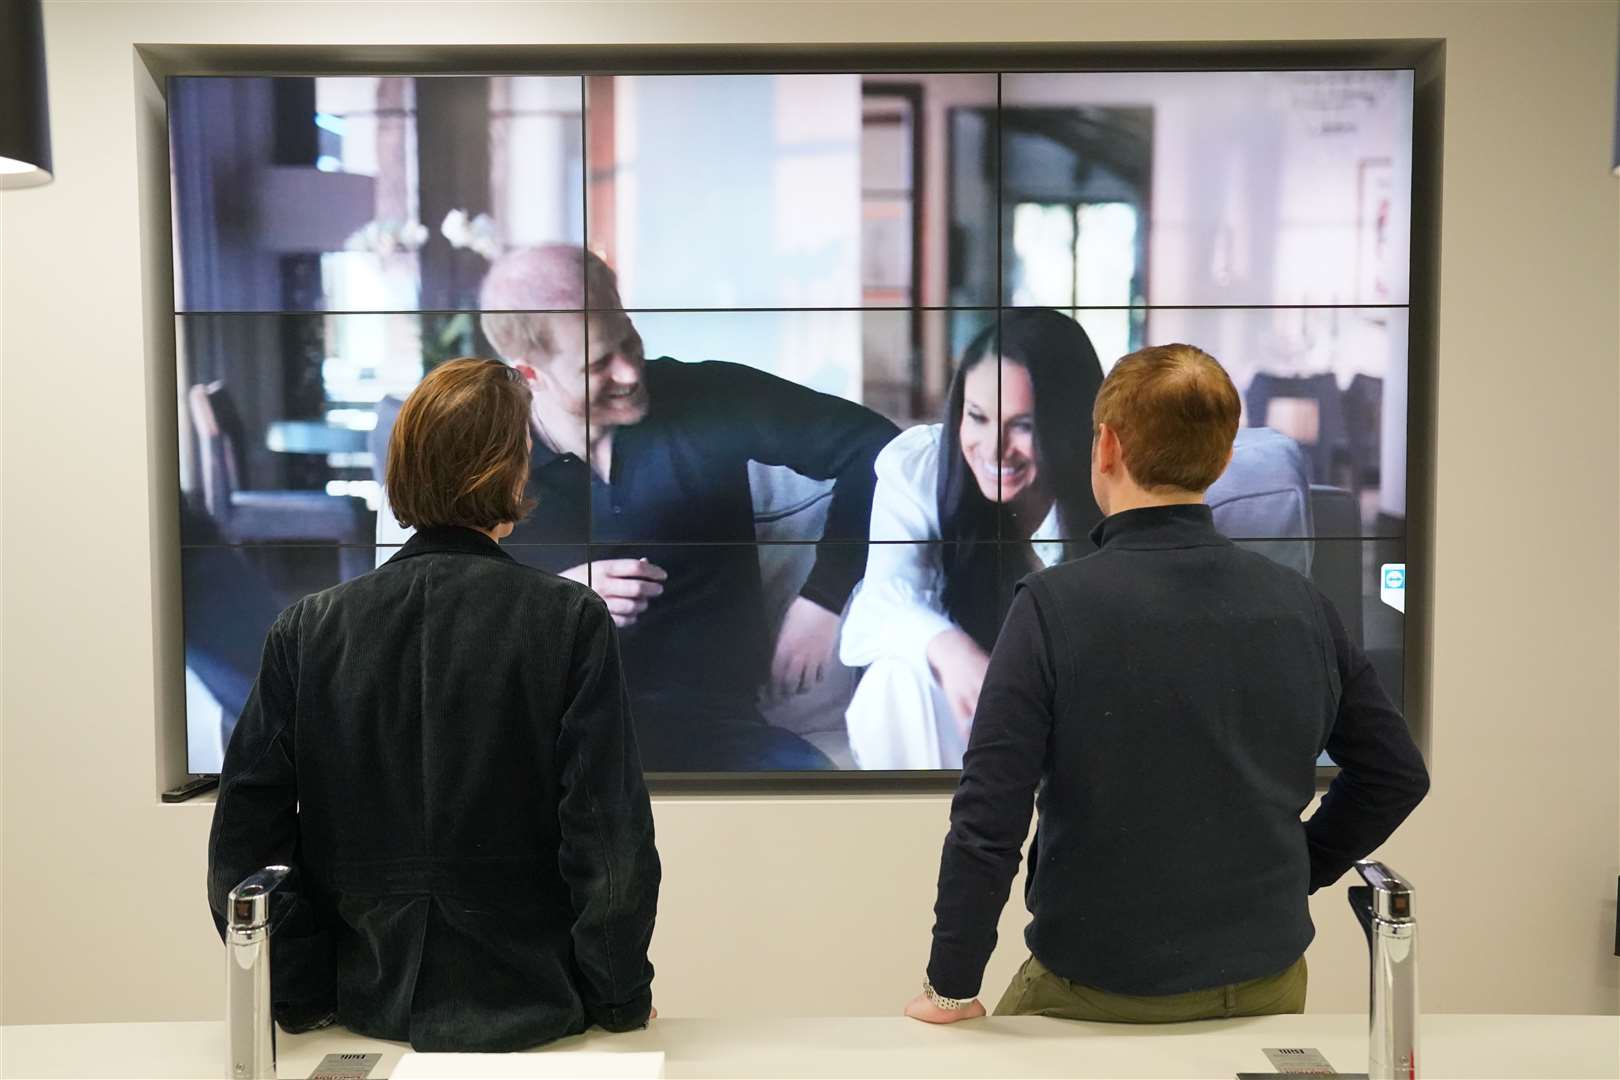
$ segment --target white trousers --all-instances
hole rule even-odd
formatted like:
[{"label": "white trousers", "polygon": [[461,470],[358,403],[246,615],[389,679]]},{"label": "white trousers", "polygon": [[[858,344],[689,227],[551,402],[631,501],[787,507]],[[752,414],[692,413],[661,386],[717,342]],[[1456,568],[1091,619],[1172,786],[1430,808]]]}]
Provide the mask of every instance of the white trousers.
[{"label": "white trousers", "polygon": [[906,770],[961,769],[965,740],[948,702],[927,664],[883,657],[870,665],[858,685],[845,715],[851,749],[857,768],[864,770]]}]

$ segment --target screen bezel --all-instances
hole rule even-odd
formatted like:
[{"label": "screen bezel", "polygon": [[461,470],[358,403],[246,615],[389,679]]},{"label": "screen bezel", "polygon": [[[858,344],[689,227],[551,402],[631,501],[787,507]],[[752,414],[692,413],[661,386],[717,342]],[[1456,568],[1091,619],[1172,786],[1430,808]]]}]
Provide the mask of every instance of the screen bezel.
[{"label": "screen bezel", "polygon": [[[157,95],[147,95],[139,138],[142,155],[148,373],[157,399],[173,409],[178,387],[172,303],[175,267],[168,176],[167,79],[180,76],[773,74],[844,73],[877,76],[931,73],[1402,70],[1413,71],[1413,150],[1410,253],[1405,559],[1419,568],[1403,620],[1404,715],[1426,757],[1430,743],[1430,634],[1434,436],[1444,71],[1444,42],[1436,38],[1379,41],[1314,42],[1006,44],[783,46],[293,46],[137,45],[137,57]],[[153,529],[158,646],[159,791],[187,770],[183,630],[180,624],[178,435],[153,462],[166,475],[152,487],[156,513],[174,524]],[[647,773],[648,786],[654,795],[879,795],[940,794],[956,789],[958,770],[841,772]],[[1317,786],[1323,788],[1339,770],[1318,765]],[[169,432],[181,430],[172,411]]]}]

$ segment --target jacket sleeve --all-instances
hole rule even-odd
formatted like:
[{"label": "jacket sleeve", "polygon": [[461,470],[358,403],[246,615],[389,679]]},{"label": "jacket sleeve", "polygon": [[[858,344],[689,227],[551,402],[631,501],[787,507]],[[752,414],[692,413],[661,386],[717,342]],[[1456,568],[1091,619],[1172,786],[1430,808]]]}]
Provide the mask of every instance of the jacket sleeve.
[{"label": "jacket sleeve", "polygon": [[296,657],[295,607],[277,618],[267,636],[260,668],[225,755],[209,840],[207,894],[217,931],[225,938],[228,894],[244,878],[268,865],[287,865],[292,872],[272,896],[270,921],[272,995],[275,1018],[289,1032],[305,1031],[331,1021],[336,1009],[336,976],[330,934],[309,892],[310,884],[301,866],[295,745]]},{"label": "jacket sleeve", "polygon": [[584,594],[576,619],[568,689],[557,749],[561,771],[559,868],[570,892],[574,917],[572,936],[582,984],[579,988],[589,1019],[609,1031],[624,1031],[645,1025],[650,1015],[653,968],[648,959],[661,875],[650,805],[640,765],[615,630],[604,603],[594,594]]},{"label": "jacket sleeve", "polygon": [[1319,597],[1335,653],[1341,689],[1337,712],[1324,748],[1340,770],[1324,794],[1319,807],[1304,825],[1310,860],[1310,887],[1313,892],[1336,881],[1358,860],[1366,857],[1387,839],[1426,795],[1430,777],[1405,721],[1379,683],[1375,671],[1361,648],[1350,639],[1332,605]]},{"label": "jacket sleeve", "polygon": [[984,970],[997,942],[997,924],[1021,858],[1021,847],[1029,829],[1035,796],[1045,766],[1055,707],[1056,675],[1047,629],[1028,579],[1017,591],[993,651],[982,688],[941,859],[928,978],[939,994],[965,999],[979,994]]},{"label": "jacket sleeve", "polygon": [[710,375],[721,379],[737,411],[724,426],[740,440],[733,450],[745,458],[766,464],[785,466],[804,476],[834,482],[826,523],[814,565],[799,594],[834,613],[841,612],[863,570],[864,552],[858,541],[866,540],[875,484],[874,461],[879,453],[899,432],[891,421],[863,406],[740,364],[710,364]]}]

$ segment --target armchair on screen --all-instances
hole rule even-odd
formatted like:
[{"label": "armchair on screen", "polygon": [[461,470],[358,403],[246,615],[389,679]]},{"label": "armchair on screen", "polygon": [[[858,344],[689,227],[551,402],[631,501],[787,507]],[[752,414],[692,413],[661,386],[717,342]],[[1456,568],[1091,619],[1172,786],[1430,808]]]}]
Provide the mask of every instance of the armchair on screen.
[{"label": "armchair on screen", "polygon": [[1317,534],[1307,456],[1297,441],[1267,427],[1239,428],[1234,444],[1232,460],[1223,474],[1206,492],[1205,501],[1209,505],[1218,532],[1308,576],[1312,575],[1313,545],[1307,541]]},{"label": "armchair on screen", "polygon": [[1364,572],[1362,562],[1364,542],[1359,538],[1362,532],[1359,505],[1354,495],[1344,488],[1313,484],[1310,490],[1318,537],[1310,576],[1321,592],[1334,604],[1347,631],[1358,645],[1364,644]]},{"label": "armchair on screen", "polygon": [[338,552],[341,576],[345,580],[365,572],[373,563],[368,545],[372,543],[373,518],[363,499],[308,490],[243,490],[239,482],[243,472],[244,426],[224,381],[193,385],[188,392],[188,405],[197,440],[203,507],[228,544],[316,543],[343,545]]},{"label": "armchair on screen", "polygon": [[[788,468],[749,461],[748,472],[767,621],[772,630],[780,626],[789,605],[797,597],[815,562],[816,544],[807,542],[823,536],[834,482],[806,477]],[[844,716],[858,681],[858,671],[841,664],[835,651],[829,662],[824,680],[803,694],[762,707],[766,722],[794,733],[817,747],[841,768],[854,768]]]},{"label": "armchair on screen", "polygon": [[1336,607],[1349,633],[1359,643],[1363,639],[1363,585],[1361,528],[1358,503],[1351,491],[1341,487],[1312,483],[1309,454],[1295,439],[1267,427],[1239,428],[1230,466],[1205,495],[1218,531],[1308,577]]}]

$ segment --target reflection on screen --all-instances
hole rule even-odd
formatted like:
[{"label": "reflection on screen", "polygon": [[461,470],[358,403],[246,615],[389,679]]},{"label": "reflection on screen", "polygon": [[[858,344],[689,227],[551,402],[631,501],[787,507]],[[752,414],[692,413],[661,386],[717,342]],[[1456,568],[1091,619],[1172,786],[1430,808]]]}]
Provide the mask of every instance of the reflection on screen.
[{"label": "reflection on screen", "polygon": [[[1081,488],[1095,383],[1121,355],[1148,344],[1190,341],[1223,361],[1244,399],[1234,463],[1208,496],[1221,530],[1316,581],[1400,698],[1403,614],[1378,601],[1382,564],[1404,563],[1412,88],[1411,71],[1238,72],[175,78],[169,84],[190,768],[216,771],[274,614],[295,599],[383,564],[407,537],[388,509],[380,471],[397,408],[427,370],[458,355],[500,356],[483,290],[492,268],[525,252],[587,252],[496,304],[535,340],[578,344],[505,359],[543,372],[530,485],[541,506],[507,543],[520,561],[603,584],[644,559],[668,574],[666,591],[620,631],[648,770],[732,774],[956,768],[968,728],[953,711],[930,645],[951,632],[986,651],[1019,576],[1085,553],[1095,516]],[[839,621],[818,678],[783,687],[771,673],[818,611]],[[614,475],[600,477],[577,451],[574,412],[614,428]],[[1033,468],[1059,493],[1029,514],[1017,495]]]}]

